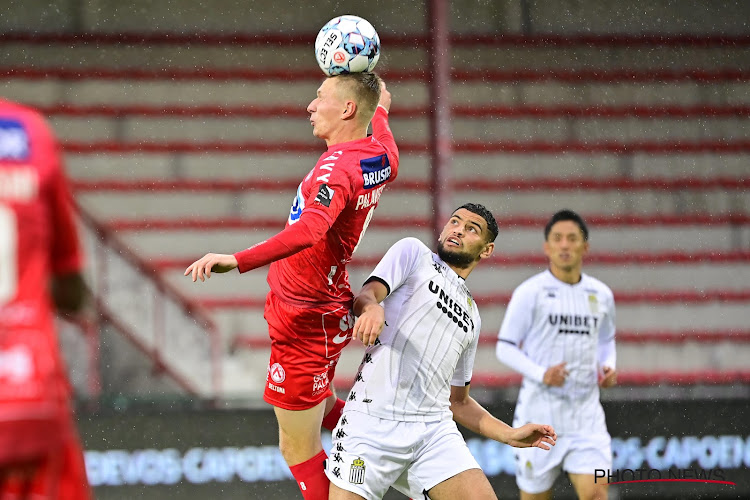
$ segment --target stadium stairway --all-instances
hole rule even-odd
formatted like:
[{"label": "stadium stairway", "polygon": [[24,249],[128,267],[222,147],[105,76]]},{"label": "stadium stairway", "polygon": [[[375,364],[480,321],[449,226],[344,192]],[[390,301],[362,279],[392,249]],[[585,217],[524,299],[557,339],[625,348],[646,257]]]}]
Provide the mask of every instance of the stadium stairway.
[{"label": "stadium stairway", "polygon": [[[750,296],[750,38],[746,36],[486,36],[458,34],[452,52],[453,200],[481,202],[493,210],[501,225],[496,256],[468,280],[483,315],[482,345],[477,358],[475,384],[506,387],[519,379],[494,359],[494,341],[512,288],[546,266],[541,253],[543,224],[552,212],[565,206],[583,213],[591,227],[591,252],[584,271],[609,283],[616,296],[621,382],[632,385],[747,382],[750,336],[747,324]],[[311,34],[291,38],[281,35],[216,36],[120,35],[0,35],[7,55],[0,64],[0,94],[40,107],[51,119],[64,148],[77,199],[84,210],[116,232],[128,246],[192,302],[209,311],[221,330],[226,363],[234,368],[223,377],[225,396],[258,396],[269,352],[261,306],[267,289],[264,271],[226,275],[195,285],[181,275],[186,265],[207,251],[232,252],[260,241],[283,228],[296,185],[324,148],[311,134],[304,110],[322,78],[310,52]],[[415,236],[431,244],[427,104],[426,40],[418,36],[390,36],[381,31],[386,56],[379,68],[394,97],[391,124],[401,149],[400,180],[386,192],[350,269],[352,287],[356,290],[383,252],[400,237]],[[354,376],[363,349],[351,343],[337,373],[346,385]]]}]

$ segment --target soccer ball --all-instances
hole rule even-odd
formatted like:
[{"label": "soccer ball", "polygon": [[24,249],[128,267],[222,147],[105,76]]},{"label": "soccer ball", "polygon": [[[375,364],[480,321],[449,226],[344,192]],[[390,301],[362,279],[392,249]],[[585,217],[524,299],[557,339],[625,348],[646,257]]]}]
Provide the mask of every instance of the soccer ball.
[{"label": "soccer ball", "polygon": [[315,44],[315,53],[318,64],[326,75],[331,76],[349,73],[368,72],[373,70],[379,59],[380,47],[379,38],[373,26],[366,20],[357,16],[349,15],[343,15],[333,19],[323,26],[317,36]]}]

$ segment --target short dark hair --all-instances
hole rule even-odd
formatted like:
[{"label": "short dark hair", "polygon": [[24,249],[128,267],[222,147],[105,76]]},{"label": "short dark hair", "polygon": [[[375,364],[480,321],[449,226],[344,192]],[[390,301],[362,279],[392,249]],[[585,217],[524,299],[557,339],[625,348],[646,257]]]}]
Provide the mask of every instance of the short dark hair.
[{"label": "short dark hair", "polygon": [[563,221],[573,221],[578,225],[583,234],[584,241],[588,241],[589,235],[589,231],[583,218],[579,214],[572,210],[568,209],[562,209],[555,213],[547,223],[544,230],[545,241],[547,240],[552,227],[558,222]]},{"label": "short dark hair", "polygon": [[489,242],[494,242],[499,232],[497,221],[491,212],[483,205],[474,203],[467,203],[455,209],[453,213],[461,209],[465,209],[482,217],[486,221],[488,230],[492,238],[487,240]]},{"label": "short dark hair", "polygon": [[362,117],[365,122],[369,123],[374,115],[380,100],[381,92],[381,79],[377,74],[370,72],[361,72],[338,75],[328,78],[337,78],[341,79],[352,93],[354,98],[362,113]]}]

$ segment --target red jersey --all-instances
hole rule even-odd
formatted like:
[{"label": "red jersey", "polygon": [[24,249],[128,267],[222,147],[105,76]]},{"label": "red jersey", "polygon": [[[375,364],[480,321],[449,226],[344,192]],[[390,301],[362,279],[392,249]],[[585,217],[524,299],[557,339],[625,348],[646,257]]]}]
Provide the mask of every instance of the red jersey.
[{"label": "red jersey", "polygon": [[332,145],[320,158],[315,166],[300,183],[288,217],[287,226],[294,224],[307,212],[313,212],[323,217],[330,227],[322,239],[313,246],[271,264],[267,280],[272,291],[286,303],[299,306],[330,304],[351,305],[353,295],[349,284],[346,266],[365,233],[385,186],[397,177],[399,160],[398,151],[388,123],[386,111],[379,106],[372,121],[373,135],[363,139]]},{"label": "red jersey", "polygon": [[55,139],[44,119],[34,110],[0,99],[0,400],[29,401],[67,396],[67,379],[59,351],[54,323],[54,310],[49,291],[52,275],[79,271],[83,262],[76,231],[69,188],[60,161],[60,153]]}]

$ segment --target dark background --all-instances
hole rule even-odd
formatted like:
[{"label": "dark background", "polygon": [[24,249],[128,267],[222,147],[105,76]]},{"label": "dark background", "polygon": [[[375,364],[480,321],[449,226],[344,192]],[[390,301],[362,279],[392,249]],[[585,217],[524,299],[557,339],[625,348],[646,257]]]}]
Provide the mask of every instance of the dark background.
[{"label": "dark background", "polygon": [[[81,414],[79,419],[82,436],[86,450],[101,452],[114,450],[175,449],[183,453],[192,448],[265,447],[254,470],[264,470],[266,474],[279,476],[284,464],[276,454],[277,427],[271,410],[220,410],[187,408],[177,405],[170,408],[130,408],[125,412],[110,410]],[[610,432],[616,442],[638,437],[643,449],[653,437],[716,436],[737,436],[743,440],[741,468],[724,469],[725,480],[735,482],[738,486],[704,483],[638,483],[611,487],[610,499],[671,498],[750,498],[750,433],[747,426],[748,402],[741,400],[692,400],[688,401],[622,402],[605,402],[605,408]],[[244,482],[233,474],[228,482],[212,481],[192,485],[184,479],[173,485],[146,485],[96,486],[95,491],[99,500],[130,499],[295,499],[300,497],[295,483],[291,480]],[[503,472],[511,463],[502,454],[509,451],[491,444],[485,446],[482,439],[483,456],[478,457],[500,498],[518,498],[518,492],[513,476]],[[567,478],[562,476],[555,485],[555,498],[575,498]],[[488,408],[499,418],[510,422],[513,406],[510,402]],[[639,460],[630,453],[628,457],[630,467],[650,468],[647,462],[636,464]],[[465,431],[467,440],[475,445],[477,436]],[[386,499],[405,498],[392,491]],[[692,462],[687,468],[702,469],[700,464]],[[90,470],[93,482],[99,476]],[[498,450],[498,456],[489,456],[493,450]],[[617,454],[618,445],[612,447]]]}]

